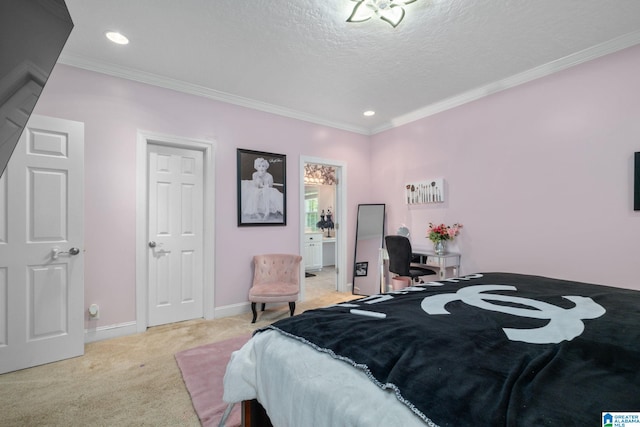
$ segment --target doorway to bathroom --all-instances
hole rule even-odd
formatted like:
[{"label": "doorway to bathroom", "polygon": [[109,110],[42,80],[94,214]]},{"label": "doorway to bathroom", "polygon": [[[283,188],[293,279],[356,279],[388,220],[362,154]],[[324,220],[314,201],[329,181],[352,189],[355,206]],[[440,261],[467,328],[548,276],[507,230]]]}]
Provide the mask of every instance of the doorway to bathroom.
[{"label": "doorway to bathroom", "polygon": [[329,292],[347,292],[345,269],[346,261],[345,235],[347,230],[343,227],[346,223],[344,210],[345,202],[345,167],[341,162],[309,157],[301,157],[301,199],[300,216],[301,253],[303,257],[305,275],[302,299],[307,300]]}]

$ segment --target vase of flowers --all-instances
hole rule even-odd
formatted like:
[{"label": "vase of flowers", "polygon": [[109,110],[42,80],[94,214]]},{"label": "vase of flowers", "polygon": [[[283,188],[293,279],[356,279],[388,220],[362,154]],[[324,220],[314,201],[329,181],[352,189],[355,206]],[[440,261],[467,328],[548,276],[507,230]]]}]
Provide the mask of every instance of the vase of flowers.
[{"label": "vase of flowers", "polygon": [[427,236],[434,244],[434,250],[436,254],[441,255],[446,253],[446,241],[455,239],[454,238],[459,234],[463,224],[456,223],[450,226],[444,224],[434,225],[433,223],[429,223],[429,227],[427,231]]},{"label": "vase of flowers", "polygon": [[438,255],[443,255],[445,252],[446,254],[446,245],[444,240],[439,240],[434,242],[434,252]]}]

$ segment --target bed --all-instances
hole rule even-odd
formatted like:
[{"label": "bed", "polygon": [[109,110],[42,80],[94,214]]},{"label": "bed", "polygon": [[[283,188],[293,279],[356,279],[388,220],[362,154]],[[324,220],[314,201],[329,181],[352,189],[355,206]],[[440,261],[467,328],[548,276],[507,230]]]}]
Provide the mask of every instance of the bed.
[{"label": "bed", "polygon": [[640,291],[542,277],[509,273],[480,273],[406,288],[401,291],[367,297],[303,313],[258,330],[244,347],[232,355],[225,376],[224,401],[231,402],[258,400],[275,426],[547,426],[600,426],[605,413],[640,412]]}]

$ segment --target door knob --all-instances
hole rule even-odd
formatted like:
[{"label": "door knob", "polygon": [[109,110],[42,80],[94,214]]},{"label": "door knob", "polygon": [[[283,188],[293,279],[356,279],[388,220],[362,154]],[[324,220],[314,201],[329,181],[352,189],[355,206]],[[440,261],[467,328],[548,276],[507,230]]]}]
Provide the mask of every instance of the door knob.
[{"label": "door knob", "polygon": [[151,248],[155,248],[157,245],[155,241],[150,241],[148,244],[149,247]]},{"label": "door knob", "polygon": [[51,256],[54,260],[58,259],[59,255],[69,255],[74,256],[79,254],[80,253],[80,249],[75,247],[70,248],[68,251],[60,251],[60,249],[56,247],[52,249],[52,253]]}]

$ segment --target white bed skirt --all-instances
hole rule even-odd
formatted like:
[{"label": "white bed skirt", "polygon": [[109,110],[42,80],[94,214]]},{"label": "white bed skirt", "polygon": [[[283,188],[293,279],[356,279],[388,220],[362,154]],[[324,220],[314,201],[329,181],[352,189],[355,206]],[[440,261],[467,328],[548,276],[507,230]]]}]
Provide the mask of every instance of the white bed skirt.
[{"label": "white bed skirt", "polygon": [[369,380],[364,372],[294,339],[287,337],[276,331],[270,330],[258,334],[239,350],[233,353],[224,378],[224,401],[228,403],[257,399],[264,407],[274,426],[281,427],[312,426],[316,427],[359,426],[365,427],[378,426],[425,426],[424,422],[405,405],[398,400],[392,391],[382,390]]}]

